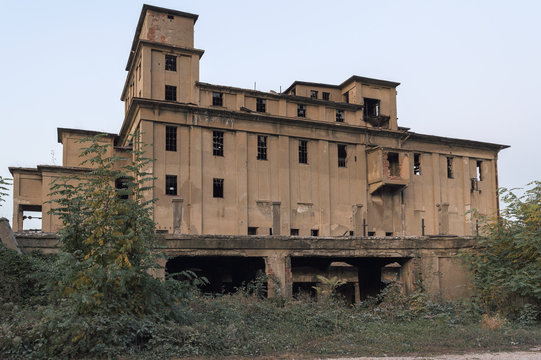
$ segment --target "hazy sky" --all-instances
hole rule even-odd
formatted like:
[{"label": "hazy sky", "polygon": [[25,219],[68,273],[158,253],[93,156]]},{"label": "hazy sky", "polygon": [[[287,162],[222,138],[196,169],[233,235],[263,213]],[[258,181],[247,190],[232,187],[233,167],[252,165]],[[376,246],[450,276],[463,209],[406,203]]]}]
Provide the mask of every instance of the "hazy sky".
[{"label": "hazy sky", "polygon": [[[535,179],[541,180],[540,154],[541,120],[539,107],[541,75],[541,1],[535,1],[290,1],[156,1],[150,4],[200,14],[195,29],[195,47],[206,50],[200,64],[200,81],[253,89],[255,81],[259,90],[283,90],[296,80],[339,84],[353,74],[400,82],[397,99],[399,124],[416,132],[512,145],[499,154],[499,185],[506,187],[517,187]],[[0,62],[0,176],[9,176],[8,166],[34,167],[38,164],[62,164],[62,147],[57,142],[57,126],[118,133],[123,119],[123,105],[119,99],[126,75],[125,66],[142,5],[141,1],[9,1],[1,0],[3,41]],[[12,201],[10,197],[0,209],[0,217],[12,218]]]}]

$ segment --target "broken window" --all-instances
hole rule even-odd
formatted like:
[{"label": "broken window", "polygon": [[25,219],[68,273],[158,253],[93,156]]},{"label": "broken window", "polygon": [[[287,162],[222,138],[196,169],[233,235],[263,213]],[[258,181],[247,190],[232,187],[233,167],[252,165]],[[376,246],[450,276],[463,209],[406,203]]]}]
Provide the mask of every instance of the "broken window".
[{"label": "broken window", "polygon": [[248,235],[257,235],[257,229],[259,228],[255,227],[248,227]]},{"label": "broken window", "polygon": [[373,231],[368,231],[368,236],[371,237],[376,235],[377,234]]},{"label": "broken window", "polygon": [[319,98],[318,97],[318,91],[314,90],[310,90],[310,98],[315,99]]},{"label": "broken window", "polygon": [[386,231],[385,236],[393,236],[393,232],[387,232]]},{"label": "broken window", "polygon": [[482,161],[476,161],[476,167],[477,173],[476,177],[478,181],[482,181],[483,180],[482,171]]},{"label": "broken window", "polygon": [[420,161],[421,156],[419,153],[415,153],[414,156],[414,165],[413,169],[414,175],[421,175],[421,159]]},{"label": "broken window", "polygon": [[216,156],[224,156],[224,132],[220,131],[213,131],[213,155]]},{"label": "broken window", "polygon": [[306,105],[300,104],[298,104],[297,107],[297,116],[300,117],[306,117]]},{"label": "broken window", "polygon": [[344,102],[349,103],[349,91],[345,93],[344,94]]},{"label": "broken window", "polygon": [[323,92],[322,95],[322,99],[324,100],[328,100],[326,101],[330,100],[330,93],[326,92]]},{"label": "broken window", "polygon": [[117,195],[119,199],[128,199],[129,197],[129,193],[128,187],[129,189],[129,183],[130,179],[126,177],[120,177],[115,180],[115,188],[117,192]]},{"label": "broken window", "polygon": [[400,176],[399,155],[398,153],[390,152],[387,154],[387,158],[389,165],[389,176],[393,177],[397,177]]},{"label": "broken window", "polygon": [[165,193],[168,195],[177,195],[177,176],[175,175],[166,175],[166,188]]},{"label": "broken window", "polygon": [[261,98],[257,98],[256,101],[256,111],[259,112],[266,112],[266,99]]},{"label": "broken window", "polygon": [[169,20],[173,20],[174,19],[174,15],[170,14],[167,15],[167,16]]},{"label": "broken window", "polygon": [[216,198],[223,198],[224,191],[223,190],[224,179],[216,178],[214,178],[213,181],[213,197]]},{"label": "broken window", "polygon": [[213,92],[212,95],[212,105],[215,106],[223,106],[223,93],[219,92]]},{"label": "broken window", "polygon": [[290,235],[293,236],[298,236],[299,234],[299,229],[297,229],[291,228],[290,231]]},{"label": "broken window", "polygon": [[176,71],[177,67],[177,59],[176,55],[165,55],[165,70],[170,71]]},{"label": "broken window", "polygon": [[336,112],[336,122],[344,122],[344,110],[341,110],[337,109]]},{"label": "broken window", "polygon": [[299,140],[299,163],[303,164],[307,164],[308,163],[307,144],[307,140]]},{"label": "broken window", "polygon": [[260,160],[267,160],[267,136],[258,135],[257,140],[257,159]]},{"label": "broken window", "polygon": [[165,86],[165,100],[172,101],[176,101],[177,99],[176,90],[177,90],[176,86],[166,85]]},{"label": "broken window", "polygon": [[447,157],[447,178],[454,178],[453,169],[453,158],[451,157]]},{"label": "broken window", "polygon": [[319,230],[317,229],[311,229],[311,236],[318,236],[319,234]]},{"label": "broken window", "polygon": [[273,235],[272,228],[269,228],[269,235]]},{"label": "broken window", "polygon": [[346,162],[347,154],[346,145],[338,144],[338,167],[346,167]]},{"label": "broken window", "polygon": [[376,99],[366,98],[364,98],[364,116],[369,117],[376,117],[380,115],[380,100]]},{"label": "broken window", "polygon": [[166,151],[177,151],[177,127],[175,126],[166,126],[166,136],[165,143]]}]

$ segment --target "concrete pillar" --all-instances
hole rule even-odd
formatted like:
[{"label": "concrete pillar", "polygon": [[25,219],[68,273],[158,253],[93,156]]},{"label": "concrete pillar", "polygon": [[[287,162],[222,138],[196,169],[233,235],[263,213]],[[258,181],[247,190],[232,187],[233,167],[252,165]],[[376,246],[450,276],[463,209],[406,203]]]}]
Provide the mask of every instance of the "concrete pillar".
[{"label": "concrete pillar", "polygon": [[182,215],[182,211],[183,199],[181,198],[175,198],[177,199],[172,199],[173,215],[173,233],[176,234],[180,234],[181,232]]},{"label": "concrete pillar", "polygon": [[355,304],[359,304],[361,302],[360,295],[360,287],[358,282],[356,282],[354,283],[355,299]]},{"label": "concrete pillar", "polygon": [[274,253],[274,254],[264,257],[266,274],[268,277],[268,297],[274,297],[281,294],[282,296],[289,297],[292,295],[292,283],[291,260],[287,253],[279,252]]},{"label": "concrete pillar", "polygon": [[435,205],[438,209],[438,223],[439,235],[445,235],[449,234],[449,212],[448,214],[449,203],[442,203],[438,204]]},{"label": "concrete pillar", "polygon": [[272,234],[275,235],[279,235],[281,234],[280,207],[281,203],[279,202],[272,202]]},{"label": "concrete pillar", "polygon": [[361,204],[356,204],[352,206],[352,215],[354,235],[357,236],[361,236],[363,232],[362,225],[362,209],[363,205]]},{"label": "concrete pillar", "polygon": [[1,242],[8,248],[17,251],[18,254],[21,254],[21,250],[19,249],[17,241],[10,227],[8,219],[2,217],[1,219],[0,217],[0,242]]}]

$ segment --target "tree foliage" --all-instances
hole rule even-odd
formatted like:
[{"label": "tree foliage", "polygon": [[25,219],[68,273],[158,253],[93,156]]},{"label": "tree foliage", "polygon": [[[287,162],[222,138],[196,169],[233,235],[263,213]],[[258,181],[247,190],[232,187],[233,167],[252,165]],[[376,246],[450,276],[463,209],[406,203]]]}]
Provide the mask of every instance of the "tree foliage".
[{"label": "tree foliage", "polygon": [[11,185],[10,179],[0,176],[0,206],[2,206],[2,202],[6,202],[4,198],[10,194],[7,193],[8,189],[9,191],[8,186]]},{"label": "tree foliage", "polygon": [[512,311],[513,304],[530,303],[538,306],[541,302],[541,181],[531,182],[522,195],[517,195],[516,190],[502,189],[500,194],[505,205],[498,220],[482,219],[482,231],[476,248],[466,254],[467,261],[471,268],[476,289],[481,300],[488,306],[495,310],[504,311]]}]

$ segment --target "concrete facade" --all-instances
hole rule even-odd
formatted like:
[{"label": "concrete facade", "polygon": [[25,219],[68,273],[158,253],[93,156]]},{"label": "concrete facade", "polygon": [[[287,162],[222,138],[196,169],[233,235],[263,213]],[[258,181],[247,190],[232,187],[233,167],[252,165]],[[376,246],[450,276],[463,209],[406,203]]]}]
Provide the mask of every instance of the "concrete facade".
[{"label": "concrete facade", "polygon": [[[148,148],[147,156],[155,159],[150,171],[156,178],[151,198],[155,198],[154,217],[158,232],[170,236],[198,239],[202,236],[280,236],[283,245],[300,237],[318,244],[323,239],[341,241],[345,237],[378,238],[383,250],[360,257],[388,258],[384,250],[387,239],[451,234],[467,239],[477,231],[467,212],[476,208],[481,214],[496,214],[498,210],[497,156],[504,145],[418,134],[397,125],[396,82],[353,76],[338,85],[296,81],[282,93],[257,91],[199,82],[199,61],[204,51],[194,47],[194,25],[199,16],[144,4],[126,68],[128,72],[121,99],[125,104],[125,117],[118,134],[107,134],[102,141],[111,143],[111,153],[125,155],[130,145],[130,136],[138,131]],[[58,139],[63,145],[63,163],[62,167],[40,166],[34,169],[10,168],[14,181],[14,231],[22,232],[24,211],[43,211],[42,232],[55,232],[60,226],[58,220],[47,214],[49,186],[53,178],[62,174],[86,171],[80,164],[81,144],[76,141],[95,132],[76,129],[58,129]],[[285,246],[281,249],[258,249],[254,251],[264,258],[266,272],[276,274],[285,283],[293,254]],[[351,270],[337,254],[334,267],[330,262],[323,274],[343,274],[343,278],[351,278]],[[311,284],[310,266],[303,264],[290,278]],[[457,268],[451,251],[439,266],[452,273]],[[208,250],[215,256],[227,256],[223,242]],[[172,255],[200,256],[188,248]],[[360,293],[360,280],[354,283],[356,300]],[[281,292],[290,293],[292,287],[286,286]],[[405,259],[400,266],[409,266]]]}]

